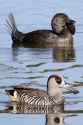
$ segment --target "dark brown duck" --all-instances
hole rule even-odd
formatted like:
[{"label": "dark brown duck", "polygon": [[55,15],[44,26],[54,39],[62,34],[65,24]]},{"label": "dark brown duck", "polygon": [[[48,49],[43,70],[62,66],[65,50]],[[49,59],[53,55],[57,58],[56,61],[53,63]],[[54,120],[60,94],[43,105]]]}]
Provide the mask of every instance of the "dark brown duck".
[{"label": "dark brown duck", "polygon": [[73,38],[72,35],[74,35],[75,31],[75,24],[74,26],[75,21],[69,18],[66,14],[62,13],[59,13],[55,15],[54,16],[51,21],[51,25],[52,29],[50,30],[40,29],[42,30],[36,30],[31,32],[25,33],[19,31],[16,25],[16,24],[13,14],[9,14],[9,19],[7,21],[7,25],[9,29],[10,35],[11,33],[12,42],[12,46],[15,47],[22,47],[20,46],[27,47],[31,46],[34,47],[53,47],[57,45],[58,48],[58,46],[60,47],[69,46],[69,45]]}]

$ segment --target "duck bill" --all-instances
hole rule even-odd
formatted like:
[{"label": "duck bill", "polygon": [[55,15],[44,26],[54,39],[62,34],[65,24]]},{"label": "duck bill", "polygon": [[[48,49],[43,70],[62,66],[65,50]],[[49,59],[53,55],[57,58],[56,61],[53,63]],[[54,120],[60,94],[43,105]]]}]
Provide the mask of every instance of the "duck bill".
[{"label": "duck bill", "polygon": [[77,22],[74,20],[70,19],[69,22],[71,24],[75,24]]},{"label": "duck bill", "polygon": [[63,92],[66,93],[70,94],[68,93],[78,94],[79,92],[72,84],[65,81],[64,90]]}]

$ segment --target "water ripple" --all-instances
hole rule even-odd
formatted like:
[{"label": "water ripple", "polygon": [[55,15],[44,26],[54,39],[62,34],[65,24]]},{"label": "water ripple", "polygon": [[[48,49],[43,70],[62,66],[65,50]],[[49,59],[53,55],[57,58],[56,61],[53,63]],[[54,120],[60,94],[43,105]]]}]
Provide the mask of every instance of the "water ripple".
[{"label": "water ripple", "polygon": [[55,69],[46,69],[42,71],[41,72],[41,73],[48,72],[55,72],[62,71],[75,68],[81,68],[82,67],[83,69],[83,65],[80,64],[76,64],[68,67]]},{"label": "water ripple", "polygon": [[46,63],[42,63],[41,61],[41,63],[29,65],[26,65],[26,67],[38,67]]}]

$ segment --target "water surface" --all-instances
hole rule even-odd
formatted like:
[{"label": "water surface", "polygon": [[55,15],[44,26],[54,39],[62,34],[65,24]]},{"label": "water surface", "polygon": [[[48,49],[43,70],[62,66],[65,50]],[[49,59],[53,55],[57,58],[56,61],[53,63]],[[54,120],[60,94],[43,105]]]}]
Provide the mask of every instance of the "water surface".
[{"label": "water surface", "polygon": [[[72,0],[68,1],[64,0],[48,1],[50,0],[27,0],[29,1],[17,0],[19,1],[14,0],[10,1],[11,0],[4,1],[6,0],[0,0],[0,33],[0,89],[0,124],[7,125],[14,125],[16,124],[25,125],[29,124],[34,125],[45,125],[45,124],[49,125],[52,118],[52,121],[54,117],[59,116],[61,120],[61,121],[60,125],[64,124],[73,125],[73,124],[78,125],[78,124],[82,125],[83,121],[83,67],[83,15],[83,4],[82,0],[78,1]],[[58,113],[52,114],[34,114],[22,113],[18,114],[16,109],[16,105],[12,105],[10,102],[9,98],[4,93],[4,89],[8,88],[9,86],[22,84],[31,85],[32,87],[39,88],[46,90],[48,76],[52,74],[58,74],[63,75],[65,79],[73,84],[73,83],[77,84],[81,84],[80,85],[79,89],[80,93],[76,95],[71,94],[69,95],[65,95],[65,113],[60,113],[58,116]],[[7,31],[6,26],[6,21],[7,17],[10,12],[13,12],[14,16],[15,16],[17,25],[20,30],[24,32],[27,32],[38,29],[49,29],[51,28],[50,23],[51,19],[55,13],[59,12],[63,12],[67,13],[70,17],[76,20],[76,28],[77,30],[74,39],[73,49],[69,50],[57,50],[54,48],[22,48],[14,49],[11,47],[12,41],[10,36]]]}]

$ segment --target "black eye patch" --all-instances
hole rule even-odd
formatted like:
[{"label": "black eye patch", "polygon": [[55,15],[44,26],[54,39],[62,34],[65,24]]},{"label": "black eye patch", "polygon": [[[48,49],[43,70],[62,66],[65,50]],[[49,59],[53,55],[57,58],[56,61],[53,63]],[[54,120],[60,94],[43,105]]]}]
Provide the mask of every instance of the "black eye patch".
[{"label": "black eye patch", "polygon": [[59,124],[60,122],[60,121],[59,117],[55,117],[54,120],[54,122]]},{"label": "black eye patch", "polygon": [[62,80],[60,77],[56,76],[55,79],[58,84],[61,84]]}]

